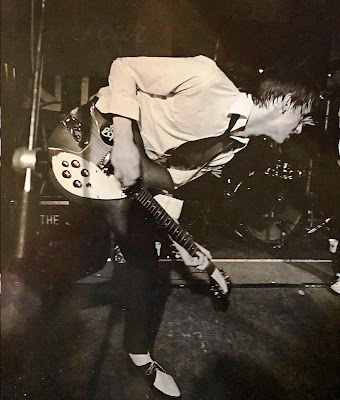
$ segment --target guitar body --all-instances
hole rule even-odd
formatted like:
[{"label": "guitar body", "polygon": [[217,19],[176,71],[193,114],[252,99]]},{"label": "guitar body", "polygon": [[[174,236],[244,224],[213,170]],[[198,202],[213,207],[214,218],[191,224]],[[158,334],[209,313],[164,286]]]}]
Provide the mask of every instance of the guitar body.
[{"label": "guitar body", "polygon": [[[61,124],[54,130],[48,141],[48,149],[51,163],[50,178],[55,187],[71,201],[84,204],[94,202],[98,204],[104,201],[126,199],[126,195],[123,191],[119,181],[115,178],[113,168],[110,162],[110,154],[113,143],[113,137],[109,138],[102,133],[108,123],[98,110],[92,108],[93,119],[87,128],[88,132],[88,140],[83,144],[70,129]],[[164,190],[171,192],[175,189],[170,175],[165,167],[149,159],[145,152],[143,144],[137,125],[133,123],[134,141],[140,153],[143,186],[155,194]],[[74,113],[74,118],[79,118],[76,108],[70,113]]]},{"label": "guitar body", "polygon": [[[123,191],[119,181],[114,176],[113,168],[110,162],[110,155],[114,140],[114,136],[109,127],[111,122],[106,119],[94,106],[95,102],[91,102],[73,110],[54,130],[48,140],[48,149],[51,165],[49,176],[51,182],[61,194],[71,201],[79,204],[84,207],[99,207],[105,212],[107,221],[113,231],[122,238],[128,238],[128,214],[133,198],[126,195]],[[140,153],[143,186],[149,189],[154,195],[164,190],[172,192],[174,188],[172,178],[165,167],[154,162],[147,157],[137,124],[133,124],[134,140]]]}]

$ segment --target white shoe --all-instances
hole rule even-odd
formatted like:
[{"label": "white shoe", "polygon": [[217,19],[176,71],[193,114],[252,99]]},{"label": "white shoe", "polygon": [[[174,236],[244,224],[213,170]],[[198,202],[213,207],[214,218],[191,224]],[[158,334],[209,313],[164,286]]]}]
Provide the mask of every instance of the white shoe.
[{"label": "white shoe", "polygon": [[129,362],[129,370],[133,375],[138,376],[143,376],[148,378],[149,384],[159,391],[168,396],[175,397],[180,397],[181,393],[174,379],[171,375],[167,374],[165,370],[164,370],[156,361],[152,360],[145,365],[139,366],[135,365],[133,362]]},{"label": "white shoe", "polygon": [[337,273],[336,276],[335,280],[331,282],[330,288],[337,293],[340,294],[340,273]]},{"label": "white shoe", "polygon": [[181,394],[179,389],[176,383],[171,375],[167,374],[161,366],[157,362],[153,361],[148,369],[147,374],[153,374],[155,370],[155,377],[153,385],[156,389],[169,396],[175,397],[179,397]]}]

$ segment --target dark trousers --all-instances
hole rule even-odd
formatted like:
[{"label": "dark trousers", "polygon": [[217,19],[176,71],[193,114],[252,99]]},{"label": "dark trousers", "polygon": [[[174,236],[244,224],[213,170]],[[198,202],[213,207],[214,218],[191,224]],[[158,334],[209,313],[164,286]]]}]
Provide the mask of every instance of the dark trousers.
[{"label": "dark trousers", "polygon": [[127,237],[122,237],[116,234],[116,241],[120,248],[126,261],[124,264],[119,264],[119,279],[121,286],[125,312],[124,339],[124,347],[125,351],[135,354],[142,354],[152,350],[164,309],[166,299],[170,291],[170,285],[167,271],[161,271],[155,246],[155,242],[157,229],[155,225],[148,217],[145,210],[136,202],[131,205],[128,215],[128,233]]},{"label": "dark trousers", "polygon": [[[162,317],[166,300],[170,293],[169,270],[159,265],[157,253],[155,247],[155,241],[160,234],[156,224],[141,205],[131,200],[129,205],[125,209],[126,201],[122,206],[122,214],[116,212],[116,207],[112,207],[108,201],[104,206],[109,224],[115,233],[115,240],[124,256],[126,263],[116,266],[118,282],[121,282],[122,296],[124,301],[125,315],[124,338],[124,348],[128,353],[141,354],[152,351],[157,333]],[[188,184],[188,191],[177,190],[177,197],[186,199],[195,194],[194,198],[202,198],[212,194],[216,197],[216,192],[210,188],[218,188],[219,181],[216,177],[203,176]]]}]

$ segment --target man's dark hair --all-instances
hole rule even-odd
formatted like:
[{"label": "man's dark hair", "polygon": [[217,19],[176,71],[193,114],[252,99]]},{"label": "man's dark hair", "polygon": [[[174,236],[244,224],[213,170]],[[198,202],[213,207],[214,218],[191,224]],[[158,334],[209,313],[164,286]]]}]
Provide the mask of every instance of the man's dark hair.
[{"label": "man's dark hair", "polygon": [[287,68],[288,70],[283,71],[272,69],[265,70],[249,91],[252,95],[254,103],[260,105],[267,106],[275,100],[290,95],[290,103],[293,108],[301,106],[304,107],[315,105],[319,98],[318,94],[319,90],[315,82],[306,72],[299,69],[291,69]]}]

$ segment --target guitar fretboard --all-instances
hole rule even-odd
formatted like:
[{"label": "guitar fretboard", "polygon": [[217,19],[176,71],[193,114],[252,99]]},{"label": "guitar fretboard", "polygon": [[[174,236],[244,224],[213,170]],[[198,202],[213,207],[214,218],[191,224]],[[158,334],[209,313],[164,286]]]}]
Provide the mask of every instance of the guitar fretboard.
[{"label": "guitar fretboard", "polygon": [[[167,232],[172,238],[184,248],[186,249],[191,256],[195,256],[200,249],[193,240],[189,233],[182,228],[165,210],[144,187],[138,192],[134,192],[133,197],[144,207],[148,210],[148,211],[155,219]],[[210,261],[208,265],[205,269],[205,272],[210,276],[211,289],[210,289],[213,294],[213,302],[215,305],[216,309],[224,311],[227,309],[227,303],[225,302],[226,294],[229,292],[224,292],[215,281],[212,276],[217,267]]]},{"label": "guitar fretboard", "polygon": [[191,256],[195,256],[199,249],[188,232],[181,227],[165,210],[153,197],[144,187],[138,193],[134,193],[133,195],[137,201],[145,207],[148,211],[155,219],[166,231],[172,238],[184,248],[188,251]]}]

